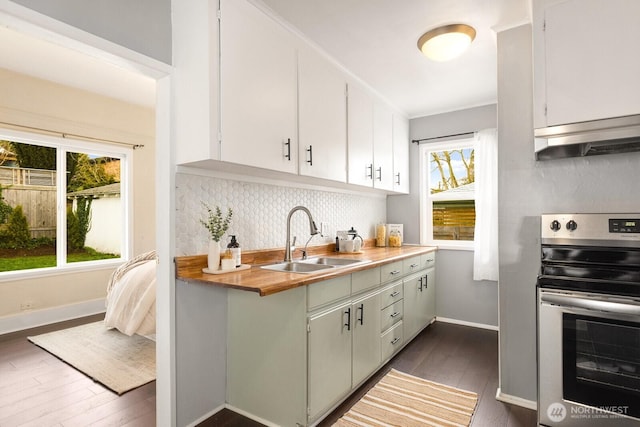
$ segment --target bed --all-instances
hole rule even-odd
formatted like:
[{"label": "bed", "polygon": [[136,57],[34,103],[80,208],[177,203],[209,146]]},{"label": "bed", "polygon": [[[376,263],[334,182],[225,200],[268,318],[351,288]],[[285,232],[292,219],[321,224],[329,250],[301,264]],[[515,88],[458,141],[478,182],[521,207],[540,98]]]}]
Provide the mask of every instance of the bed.
[{"label": "bed", "polygon": [[156,274],[157,256],[155,251],[150,251],[140,255],[120,266],[113,272],[107,285],[106,310],[104,322],[106,327],[115,328],[129,336],[136,334],[152,338],[155,338],[156,314],[155,308],[156,296]]}]

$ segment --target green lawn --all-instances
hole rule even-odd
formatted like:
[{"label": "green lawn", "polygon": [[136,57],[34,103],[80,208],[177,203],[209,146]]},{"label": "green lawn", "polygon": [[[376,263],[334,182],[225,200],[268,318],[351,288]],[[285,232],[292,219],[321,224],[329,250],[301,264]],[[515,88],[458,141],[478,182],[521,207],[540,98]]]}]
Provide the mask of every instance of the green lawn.
[{"label": "green lawn", "polygon": [[[26,256],[7,258],[0,258],[0,272],[41,268],[52,267],[56,266],[56,255],[42,255],[40,256]],[[86,253],[73,253],[68,255],[67,260],[69,263],[104,259],[117,258],[117,255],[98,253]]]}]

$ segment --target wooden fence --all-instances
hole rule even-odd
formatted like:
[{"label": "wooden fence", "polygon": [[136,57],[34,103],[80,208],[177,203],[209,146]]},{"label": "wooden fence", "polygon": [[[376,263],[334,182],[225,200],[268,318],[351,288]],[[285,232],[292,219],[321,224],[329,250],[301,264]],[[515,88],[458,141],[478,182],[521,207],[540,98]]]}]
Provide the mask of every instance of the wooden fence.
[{"label": "wooden fence", "polygon": [[433,238],[436,240],[474,240],[475,218],[475,205],[473,201],[454,202],[433,202]]},{"label": "wooden fence", "polygon": [[13,207],[21,205],[29,226],[32,238],[39,238],[41,237],[56,238],[56,186],[34,186],[12,185],[11,187],[2,189],[2,195],[6,203]]},{"label": "wooden fence", "polygon": [[0,169],[0,184],[4,186],[11,185],[44,186],[56,186],[56,171],[39,169],[18,168],[1,166]]}]

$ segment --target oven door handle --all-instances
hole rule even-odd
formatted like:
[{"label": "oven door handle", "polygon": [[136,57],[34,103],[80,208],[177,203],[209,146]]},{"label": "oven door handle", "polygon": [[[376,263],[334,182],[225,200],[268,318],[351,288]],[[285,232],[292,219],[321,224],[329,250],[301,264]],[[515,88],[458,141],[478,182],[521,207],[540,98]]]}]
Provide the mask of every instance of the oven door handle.
[{"label": "oven door handle", "polygon": [[640,315],[640,304],[617,302],[583,298],[575,296],[570,296],[554,294],[541,294],[540,296],[541,302],[544,302],[569,308],[580,308],[595,311],[631,315]]}]

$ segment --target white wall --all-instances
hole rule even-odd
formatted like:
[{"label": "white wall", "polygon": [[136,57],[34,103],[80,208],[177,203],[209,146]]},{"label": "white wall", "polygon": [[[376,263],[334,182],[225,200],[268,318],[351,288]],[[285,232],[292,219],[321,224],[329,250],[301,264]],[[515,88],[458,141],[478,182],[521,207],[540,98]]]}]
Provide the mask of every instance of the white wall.
[{"label": "white wall", "polygon": [[110,197],[103,197],[93,200],[91,204],[91,227],[86,236],[85,245],[103,253],[117,254],[121,254],[121,248],[123,227],[121,199],[119,195]]},{"label": "white wall", "polygon": [[[154,130],[155,122],[153,109],[132,105],[84,91],[74,89],[16,73],[0,68],[0,85],[3,95],[0,99],[0,121],[22,126],[39,128],[108,140],[113,140],[145,145],[144,149],[134,150],[133,161],[133,211],[133,253],[138,254],[155,248],[155,155]],[[33,327],[29,319],[42,319],[47,317],[33,312],[56,308],[78,305],[104,298],[106,294],[106,283],[114,267],[70,274],[56,273],[44,276],[0,281],[0,333],[8,332],[17,325]],[[20,304],[27,301],[34,302],[32,311],[21,311]],[[65,319],[49,318],[49,323]]]},{"label": "white wall", "polygon": [[169,64],[171,63],[171,0],[95,0],[88,2],[81,0],[13,0],[14,2],[81,29]]},{"label": "white wall", "polygon": [[[459,321],[497,327],[498,311],[498,292],[496,283],[487,281],[473,282],[473,251],[439,250],[437,264],[436,310],[439,317]],[[412,140],[474,131],[497,126],[496,105],[488,105],[469,109],[412,119],[410,123],[410,134]],[[410,183],[411,193],[407,195],[388,197],[387,214],[390,223],[404,223],[405,242],[420,243],[420,196],[419,151],[417,143],[410,143]]]}]

